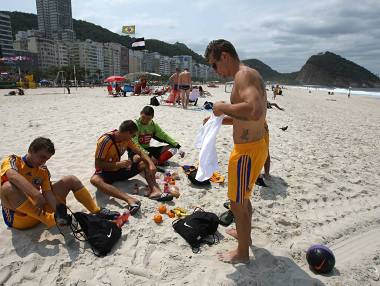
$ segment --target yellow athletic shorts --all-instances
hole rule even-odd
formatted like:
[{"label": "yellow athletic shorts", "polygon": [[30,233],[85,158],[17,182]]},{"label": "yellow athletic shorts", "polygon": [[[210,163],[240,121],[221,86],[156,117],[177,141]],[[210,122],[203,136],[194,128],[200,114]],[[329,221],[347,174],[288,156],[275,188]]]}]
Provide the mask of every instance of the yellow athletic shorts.
[{"label": "yellow athletic shorts", "polygon": [[[26,214],[22,213],[18,211],[14,211],[3,206],[2,208],[2,212],[3,218],[5,223],[8,227],[22,230],[31,228],[41,223],[41,221]],[[46,222],[48,226],[52,226],[55,225],[54,215],[50,215],[54,212],[53,211],[48,205],[45,205],[44,210],[50,213],[42,214],[39,216]]]},{"label": "yellow athletic shorts", "polygon": [[228,172],[228,198],[232,201],[243,205],[244,199],[250,199],[253,187],[265,163],[268,153],[268,147],[265,138],[260,139],[260,140],[248,143],[240,144],[235,144],[229,159]]}]

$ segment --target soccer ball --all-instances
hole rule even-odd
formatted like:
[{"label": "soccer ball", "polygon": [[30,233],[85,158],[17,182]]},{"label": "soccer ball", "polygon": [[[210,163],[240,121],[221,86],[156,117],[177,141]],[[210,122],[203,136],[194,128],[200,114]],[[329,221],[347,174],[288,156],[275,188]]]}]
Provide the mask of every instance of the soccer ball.
[{"label": "soccer ball", "polygon": [[311,269],[318,273],[322,273],[325,274],[331,272],[335,265],[335,257],[332,251],[327,247],[323,245],[317,244],[312,246],[307,250],[306,257],[307,261]]}]

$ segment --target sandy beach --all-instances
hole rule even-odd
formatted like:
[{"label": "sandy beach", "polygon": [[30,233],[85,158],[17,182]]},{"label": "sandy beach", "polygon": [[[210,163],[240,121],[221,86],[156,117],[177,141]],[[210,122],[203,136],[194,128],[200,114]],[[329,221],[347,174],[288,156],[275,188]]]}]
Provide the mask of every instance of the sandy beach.
[{"label": "sandy beach", "polygon": [[[160,226],[151,219],[157,211],[158,203],[141,196],[142,206],[141,214],[131,218],[123,228],[122,238],[109,255],[103,258],[95,257],[86,243],[75,241],[68,232],[64,238],[55,227],[48,230],[42,225],[27,231],[8,229],[1,219],[0,228],[0,285],[266,285],[270,286],[279,285],[380,285],[380,148],[380,99],[332,94],[288,88],[274,102],[270,91],[267,97],[285,110],[269,109],[267,115],[270,132],[271,179],[269,188],[256,187],[252,199],[254,210],[252,225],[253,245],[249,265],[230,265],[218,261],[216,253],[236,247],[236,241],[225,233],[226,228],[219,226],[221,239],[218,244],[202,247],[200,253],[194,254],[188,244],[171,228],[172,220],[166,216]],[[8,90],[0,90],[0,118],[1,134],[0,157],[12,154],[24,155],[34,137],[47,136],[55,143],[56,153],[47,164],[54,181],[69,173],[78,176],[90,190],[101,206],[120,211],[125,210],[125,203],[99,195],[89,181],[94,171],[94,155],[97,139],[102,134],[118,127],[123,120],[137,118],[141,109],[149,103],[149,97],[144,96],[112,98],[107,96],[106,88],[72,88],[72,95],[64,94],[63,88],[51,89],[26,90],[26,96],[3,96]],[[198,153],[193,144],[202,119],[211,113],[196,106],[184,111],[178,107],[160,106],[155,108],[155,120],[182,145],[186,155],[183,159],[176,155],[171,161],[171,170],[177,170],[179,166],[196,162]],[[219,214],[225,211],[223,205],[227,197],[227,185],[214,184],[208,189],[195,188],[190,183],[182,172],[178,183],[182,196],[172,204],[191,210],[196,207]],[[326,276],[316,275],[308,269],[304,251],[315,242],[328,245],[336,254],[336,266],[333,273]],[[228,158],[233,145],[231,126],[222,126],[217,141],[217,148],[220,172],[227,177]],[[206,88],[214,96],[200,99],[199,106],[205,101],[230,100],[222,85],[218,88]],[[142,177],[138,176],[128,182],[115,184],[130,194],[134,184],[143,185]],[[84,208],[70,194],[67,204],[76,212]],[[289,126],[286,131],[280,130],[284,126]]]}]

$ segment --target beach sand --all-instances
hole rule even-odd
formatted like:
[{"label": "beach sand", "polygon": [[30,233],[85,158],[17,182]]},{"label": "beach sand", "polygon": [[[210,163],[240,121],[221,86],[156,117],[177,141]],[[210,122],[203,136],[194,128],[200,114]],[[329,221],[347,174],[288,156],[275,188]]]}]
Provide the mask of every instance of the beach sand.
[{"label": "beach sand", "polygon": [[[159,204],[140,196],[143,211],[124,226],[121,240],[107,257],[99,258],[93,255],[88,245],[73,239],[67,230],[65,238],[55,228],[48,230],[42,225],[27,231],[8,229],[2,221],[0,225],[0,285],[261,285],[379,285],[380,259],[380,128],[380,99],[337,95],[314,91],[310,94],[305,90],[288,88],[274,101],[286,110],[269,109],[267,115],[270,131],[270,150],[272,161],[270,188],[256,187],[252,200],[254,209],[252,227],[253,246],[250,265],[230,265],[217,261],[217,253],[236,247],[236,241],[225,233],[226,228],[219,226],[221,241],[213,246],[203,246],[200,253],[194,254],[189,246],[171,227],[172,220],[165,216],[162,225],[156,225],[152,219]],[[10,154],[24,155],[33,138],[40,136],[49,137],[55,143],[56,153],[47,164],[54,180],[69,174],[77,175],[95,196],[97,190],[88,182],[94,170],[94,154],[97,138],[102,134],[118,127],[123,120],[137,118],[142,107],[149,103],[149,97],[109,98],[105,88],[71,88],[72,95],[63,94],[63,89],[46,89],[26,90],[26,96],[5,97],[6,90],[1,90],[0,103],[1,134],[0,157]],[[196,163],[197,151],[194,147],[195,137],[204,117],[211,113],[192,107],[185,111],[177,107],[155,106],[155,120],[183,146],[186,156],[182,160],[176,155],[171,161],[172,170],[176,170],[180,165]],[[174,204],[190,210],[197,206],[217,214],[224,212],[223,204],[226,200],[227,185],[213,185],[208,189],[193,188],[182,172],[178,182],[182,195]],[[329,245],[336,255],[336,267],[333,273],[326,276],[316,275],[308,269],[304,251],[315,242]],[[216,142],[221,174],[226,175],[229,155],[233,145],[231,126],[222,126]],[[121,211],[125,210],[126,203],[97,195],[99,205]],[[221,88],[205,88],[213,94],[207,101],[228,100],[229,94]],[[135,182],[144,185],[140,176],[128,182],[115,184],[125,191],[131,192]],[[85,210],[70,193],[67,204],[75,211]],[[278,128],[289,125],[285,132]],[[199,106],[206,100],[201,98]]]}]

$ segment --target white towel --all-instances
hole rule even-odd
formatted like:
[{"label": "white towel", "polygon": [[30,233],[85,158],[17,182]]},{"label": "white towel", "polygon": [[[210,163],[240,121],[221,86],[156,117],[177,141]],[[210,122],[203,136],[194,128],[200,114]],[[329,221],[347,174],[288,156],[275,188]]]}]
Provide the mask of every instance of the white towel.
[{"label": "white towel", "polygon": [[198,132],[195,145],[196,148],[200,149],[199,158],[199,164],[196,176],[196,180],[200,181],[204,181],[210,178],[214,172],[219,169],[218,164],[217,154],[215,145],[216,143],[216,137],[222,124],[223,119],[224,115],[217,117],[212,113],[209,119],[206,124],[202,126]]}]

